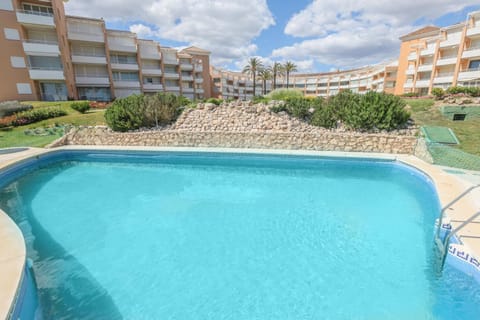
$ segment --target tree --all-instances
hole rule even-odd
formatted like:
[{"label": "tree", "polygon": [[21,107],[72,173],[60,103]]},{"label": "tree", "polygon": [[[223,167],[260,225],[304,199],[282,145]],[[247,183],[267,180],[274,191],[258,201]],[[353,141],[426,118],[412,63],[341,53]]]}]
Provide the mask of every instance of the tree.
[{"label": "tree", "polygon": [[265,68],[261,70],[258,73],[259,76],[262,81],[262,89],[263,95],[265,95],[267,94],[266,89],[266,81],[272,79],[272,73],[270,69],[269,68]]},{"label": "tree", "polygon": [[287,81],[287,90],[289,87],[289,77],[290,73],[295,72],[297,71],[297,67],[293,62],[289,61],[287,61],[284,65],[284,70],[286,75]]},{"label": "tree", "polygon": [[276,83],[277,77],[280,77],[284,75],[284,68],[282,64],[278,62],[274,62],[274,64],[270,67],[273,79],[273,90],[277,89],[276,88]]},{"label": "tree", "polygon": [[253,57],[249,59],[248,64],[244,67],[242,72],[251,75],[251,76],[253,80],[253,96],[255,96],[256,92],[256,80],[258,72],[262,70],[263,68],[263,64],[260,58],[256,57]]}]

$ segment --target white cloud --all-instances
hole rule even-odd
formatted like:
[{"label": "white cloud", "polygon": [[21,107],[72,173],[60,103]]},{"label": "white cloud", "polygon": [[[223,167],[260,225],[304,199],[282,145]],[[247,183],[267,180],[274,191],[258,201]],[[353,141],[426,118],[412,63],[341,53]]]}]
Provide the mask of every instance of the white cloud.
[{"label": "white cloud", "polygon": [[145,0],[141,1],[125,0],[71,0],[65,4],[67,14],[95,17],[101,16],[108,21],[141,22],[131,26],[130,30],[138,33],[144,37],[157,36],[161,38],[183,42],[204,48],[212,52],[212,63],[225,63],[254,54],[257,48],[253,41],[263,30],[275,24],[274,20],[265,0],[237,0],[233,1],[213,0]]},{"label": "white cloud", "polygon": [[322,64],[333,65],[343,68],[354,67],[377,63],[382,60],[398,56],[400,43],[399,37],[418,28],[412,25],[417,21],[422,20],[430,21],[450,12],[457,12],[469,5],[478,5],[478,0],[468,0],[464,1],[452,0],[432,0],[391,2],[386,0],[315,0],[304,9],[292,16],[285,28],[284,32],[288,35],[307,39],[273,50],[272,56],[289,59],[314,59]]},{"label": "white cloud", "polygon": [[148,38],[156,35],[156,32],[155,32],[148,26],[141,24],[134,24],[129,27],[129,30],[134,33],[136,33],[139,38]]}]

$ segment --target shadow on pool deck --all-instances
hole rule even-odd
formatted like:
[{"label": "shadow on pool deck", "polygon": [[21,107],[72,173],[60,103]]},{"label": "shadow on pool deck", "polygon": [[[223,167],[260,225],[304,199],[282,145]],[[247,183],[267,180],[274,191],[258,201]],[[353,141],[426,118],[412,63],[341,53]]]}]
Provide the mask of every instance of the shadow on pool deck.
[{"label": "shadow on pool deck", "polygon": [[[85,267],[72,255],[67,252],[60,244],[56,242],[34,217],[29,201],[24,201],[19,194],[12,190],[15,194],[11,194],[5,188],[0,194],[0,205],[15,221],[22,231],[27,245],[27,256],[34,261],[33,266],[38,289],[39,297],[44,319],[110,319],[115,320],[123,318],[115,303],[108,293]],[[23,213],[19,212],[19,208],[23,208]],[[49,255],[44,254],[49,251]]]}]

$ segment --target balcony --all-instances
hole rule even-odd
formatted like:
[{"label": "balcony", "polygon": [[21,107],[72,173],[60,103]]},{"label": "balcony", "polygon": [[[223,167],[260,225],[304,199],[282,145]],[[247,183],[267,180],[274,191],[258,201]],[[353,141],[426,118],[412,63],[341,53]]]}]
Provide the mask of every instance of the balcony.
[{"label": "balcony", "polygon": [[178,73],[165,72],[164,75],[165,78],[174,79],[179,79],[180,77]]},{"label": "balcony", "polygon": [[106,57],[104,56],[87,55],[78,53],[72,53],[72,62],[75,64],[93,64],[106,65],[107,63]]},{"label": "balcony", "polygon": [[53,14],[47,13],[42,13],[34,11],[24,10],[16,10],[17,21],[21,24],[26,25],[32,25],[55,28],[54,18]]},{"label": "balcony", "polygon": [[112,70],[117,70],[134,71],[138,71],[139,69],[139,68],[138,64],[119,63],[111,63],[111,66]]},{"label": "balcony", "polygon": [[193,76],[190,76],[182,75],[182,80],[185,81],[193,81]]},{"label": "balcony", "polygon": [[143,86],[144,91],[161,91],[163,90],[163,86],[162,84],[144,83]]},{"label": "balcony", "polygon": [[164,57],[163,61],[164,65],[177,65],[179,64],[178,60],[171,58]]},{"label": "balcony", "polygon": [[197,88],[196,91],[197,94],[203,94],[204,93],[204,89],[202,88]]},{"label": "balcony", "polygon": [[443,57],[438,60],[436,64],[437,66],[454,65],[455,65],[457,61],[457,57],[456,55],[454,56],[453,55],[449,56]]},{"label": "balcony", "polygon": [[162,74],[162,70],[160,69],[146,68],[142,68],[142,74],[146,75],[155,76],[161,76]]},{"label": "balcony", "polygon": [[405,88],[412,88],[413,86],[413,81],[410,80],[410,81],[405,82],[404,87]]},{"label": "balcony", "polygon": [[178,92],[180,91],[180,87],[178,86],[166,86],[166,91],[171,92]]},{"label": "balcony", "polygon": [[420,56],[430,56],[434,55],[435,51],[435,47],[430,47],[432,48],[427,48],[420,51]]},{"label": "balcony", "polygon": [[444,41],[440,42],[440,48],[451,47],[458,46],[460,43],[461,37],[459,36],[454,36],[456,37],[452,37]]},{"label": "balcony", "polygon": [[475,45],[477,46],[471,47],[469,48],[464,51],[462,55],[462,58],[469,58],[480,57],[480,45]]},{"label": "balcony", "polygon": [[467,31],[466,35],[469,36],[480,35],[480,26],[478,26],[473,28],[467,29]]},{"label": "balcony", "polygon": [[43,68],[43,67],[32,68],[32,66],[29,70],[29,74],[31,79],[34,80],[65,80],[63,70],[59,69],[51,69],[47,67]]},{"label": "balcony", "polygon": [[[203,83],[204,81],[204,79],[202,78],[195,78],[195,83]],[[238,82],[241,83],[241,81]]]},{"label": "balcony", "polygon": [[424,64],[426,65],[422,65],[418,66],[417,72],[425,72],[432,71],[433,65],[431,64]]},{"label": "balcony", "polygon": [[468,69],[463,71],[459,73],[458,80],[462,81],[466,81],[480,78],[480,68],[471,68],[473,69]]},{"label": "balcony", "polygon": [[452,83],[454,73],[452,72],[445,72],[443,73],[438,73],[435,77],[433,82],[434,84],[443,83]]},{"label": "balcony", "polygon": [[180,65],[180,69],[183,70],[188,71],[192,71],[193,69],[193,65],[189,63],[181,63]]},{"label": "balcony", "polygon": [[139,81],[129,80],[115,80],[114,83],[114,87],[117,88],[141,88],[140,83]]},{"label": "balcony", "polygon": [[430,80],[417,80],[415,86],[417,88],[428,88],[430,85]]},{"label": "balcony", "polygon": [[110,84],[110,80],[108,76],[104,75],[79,75],[75,77],[76,84],[77,86],[96,85],[109,86]]},{"label": "balcony", "polygon": [[185,93],[192,93],[194,92],[194,88],[186,87],[182,87],[182,92]]},{"label": "balcony", "polygon": [[197,65],[199,64],[195,65],[195,72],[203,72],[203,66],[201,65]]},{"label": "balcony", "polygon": [[59,56],[60,52],[59,47],[57,42],[52,42],[37,40],[25,40],[23,43],[23,48],[26,55],[49,56]]},{"label": "balcony", "polygon": [[68,38],[69,40],[90,42],[103,43],[105,42],[105,38],[103,33],[92,33],[77,31],[69,30],[68,33]]},{"label": "balcony", "polygon": [[110,41],[108,45],[110,51],[121,52],[136,53],[137,51],[137,47],[135,43],[129,43],[131,44],[123,43],[118,43],[114,42],[110,43]]},{"label": "balcony", "polygon": [[140,47],[140,57],[143,59],[159,60],[161,59],[160,52],[157,51],[159,50],[147,49]]}]

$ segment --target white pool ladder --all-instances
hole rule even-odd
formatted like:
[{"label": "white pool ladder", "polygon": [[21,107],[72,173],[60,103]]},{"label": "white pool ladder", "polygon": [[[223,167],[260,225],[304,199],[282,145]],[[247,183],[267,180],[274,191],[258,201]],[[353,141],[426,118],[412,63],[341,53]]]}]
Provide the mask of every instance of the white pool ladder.
[{"label": "white pool ladder", "polygon": [[440,272],[442,271],[444,266],[449,247],[451,237],[455,235],[457,232],[470,223],[475,219],[480,216],[480,211],[478,211],[454,229],[447,234],[442,241],[440,234],[443,223],[444,215],[445,211],[460,200],[465,196],[475,189],[480,187],[480,184],[470,187],[460,194],[444,207],[442,209],[439,216],[437,229],[435,235],[435,243],[440,253]]}]

